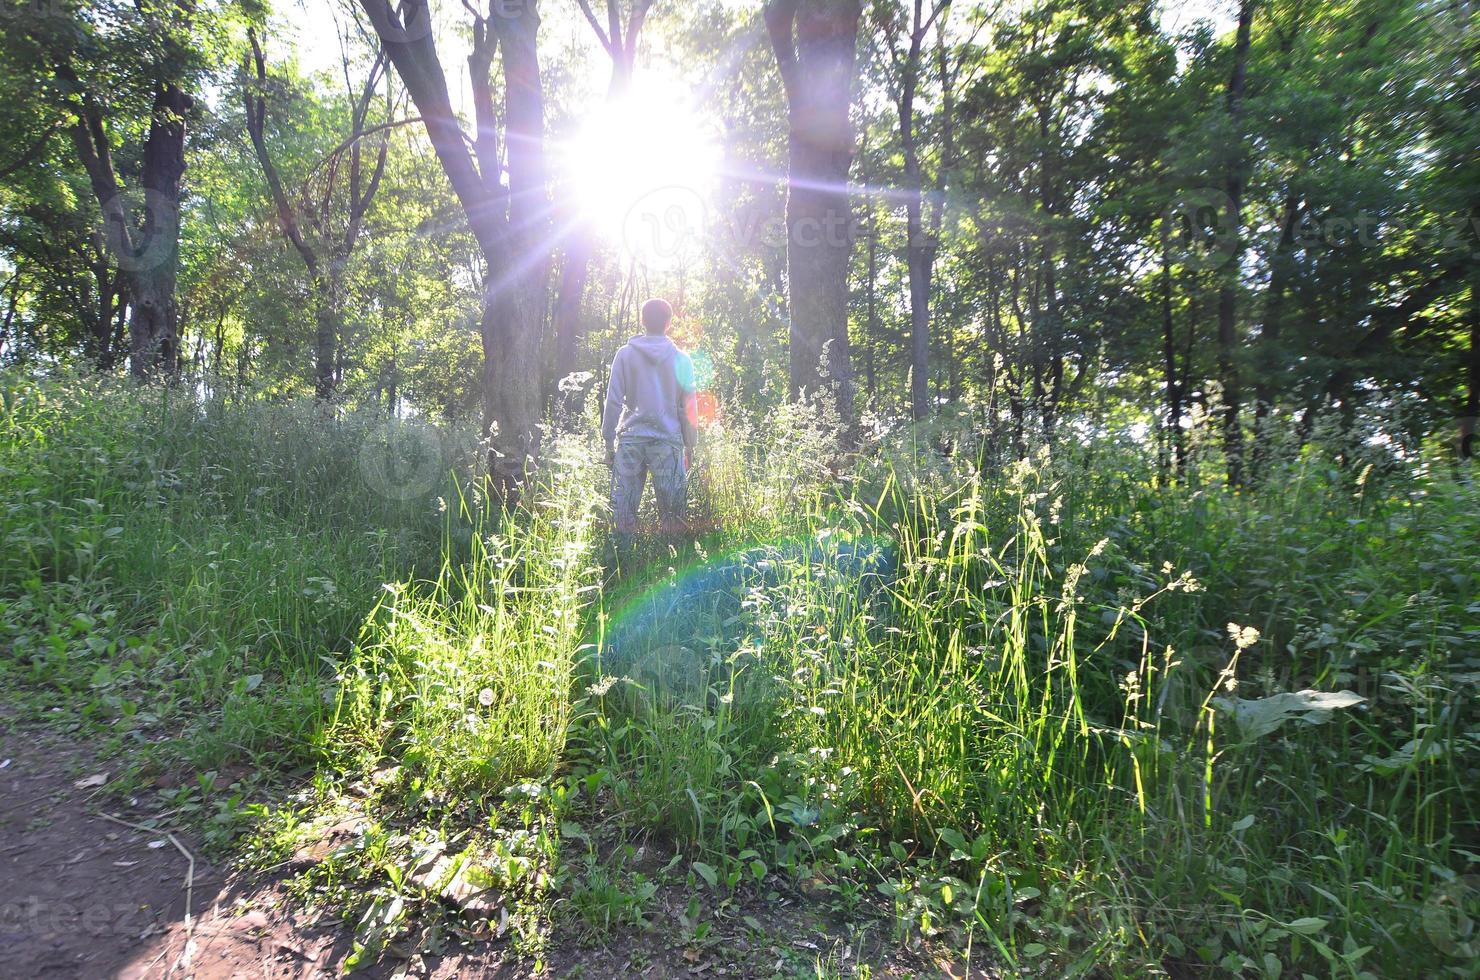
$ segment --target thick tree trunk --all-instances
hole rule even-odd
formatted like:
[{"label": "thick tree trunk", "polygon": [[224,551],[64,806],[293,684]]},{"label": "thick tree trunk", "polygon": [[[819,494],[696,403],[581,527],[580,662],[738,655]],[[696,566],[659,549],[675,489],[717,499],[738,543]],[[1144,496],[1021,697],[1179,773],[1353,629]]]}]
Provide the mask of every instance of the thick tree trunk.
[{"label": "thick tree trunk", "polygon": [[788,98],[789,162],[786,216],[788,235],[788,284],[790,315],[790,396],[827,390],[833,394],[844,426],[851,426],[854,410],[848,331],[847,276],[852,243],[848,179],[855,143],[849,117],[856,67],[855,51],[861,11],[860,0],[774,0],[765,6],[765,20]]},{"label": "thick tree trunk", "polygon": [[176,292],[177,285],[181,181],[185,168],[186,116],[193,102],[177,84],[161,84],[156,93],[149,134],[143,153],[142,181],[145,197],[145,212],[139,238],[135,244],[129,293],[133,310],[131,353],[133,374],[140,377],[173,376],[179,369],[179,315]]},{"label": "thick tree trunk", "polygon": [[505,85],[505,142],[508,179],[508,218],[491,272],[484,313],[485,378],[494,385],[484,393],[492,457],[490,469],[508,500],[514,496],[540,452],[542,339],[546,321],[549,276],[550,220],[544,147],[544,104],[536,39],[540,20],[534,0],[516,9],[495,10],[490,22],[498,38]]},{"label": "thick tree trunk", "polygon": [[314,355],[315,394],[318,399],[325,400],[332,398],[336,388],[336,359],[340,333],[337,288],[328,275],[321,275],[314,280],[315,302],[315,332]]},{"label": "thick tree trunk", "polygon": [[[445,73],[438,58],[427,0],[402,0],[397,13],[386,0],[361,0],[421,116],[429,139],[487,263],[481,329],[483,345],[482,396],[491,477],[504,502],[512,502],[540,447],[540,367],[549,271],[549,204],[545,186],[544,107],[536,42],[540,20],[536,0],[516,4],[493,1],[487,16],[475,14],[470,68],[476,131],[469,141],[451,105]],[[496,45],[503,65],[505,156],[501,158],[490,68]]]},{"label": "thick tree trunk", "polygon": [[788,233],[788,285],[790,314],[790,393],[793,398],[828,390],[835,396],[839,414],[845,420],[852,420],[852,384],[847,322],[847,274],[851,247],[846,154],[817,148],[808,138],[793,136],[789,155],[790,181],[786,210]]},{"label": "thick tree trunk", "polygon": [[176,301],[181,181],[185,168],[186,119],[194,100],[174,81],[156,82],[149,129],[141,154],[140,179],[141,200],[129,201],[115,171],[102,104],[82,83],[66,62],[56,66],[56,74],[76,95],[76,119],[68,130],[103,216],[105,245],[123,276],[132,315],[129,327],[130,371],[137,379],[174,375],[179,368],[179,314]]}]

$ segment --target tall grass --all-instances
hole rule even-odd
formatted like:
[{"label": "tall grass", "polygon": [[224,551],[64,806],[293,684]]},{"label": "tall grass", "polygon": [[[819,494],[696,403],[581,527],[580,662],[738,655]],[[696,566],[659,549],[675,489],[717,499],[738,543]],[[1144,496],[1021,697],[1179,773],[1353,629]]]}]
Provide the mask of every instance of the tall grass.
[{"label": "tall grass", "polygon": [[[515,513],[495,512],[454,451],[441,460],[461,477],[407,496],[388,492],[360,462],[383,423],[293,406],[202,404],[175,393],[9,381],[0,425],[6,549],[0,561],[0,683],[128,732],[174,730],[204,765],[238,754],[281,765],[308,759],[330,774],[399,761],[420,801],[491,799],[513,783],[575,780],[604,824],[670,841],[722,888],[753,887],[778,875],[847,912],[882,894],[903,933],[947,931],[1019,972],[1141,974],[1468,975],[1461,907],[1474,900],[1480,736],[1473,700],[1480,667],[1477,490],[1442,473],[1352,471],[1313,449],[1280,463],[1256,493],[1233,493],[1210,479],[1163,486],[1142,446],[1108,437],[1019,460],[995,458],[971,431],[900,430],[849,456],[826,415],[800,408],[710,434],[698,457],[693,494],[698,540],[652,547],[646,567],[617,576],[603,565],[605,475],[585,440],[564,439]],[[1318,696],[1343,690],[1366,700],[1333,709]]]},{"label": "tall grass", "polygon": [[[938,457],[905,443],[857,467],[845,490],[820,486],[783,532],[816,541],[889,541],[896,567],[882,602],[860,599],[836,550],[776,551],[739,617],[689,624],[687,645],[666,630],[652,642],[704,660],[700,694],[666,700],[618,685],[602,698],[598,740],[625,810],[720,859],[747,851],[841,884],[839,844],[880,838],[902,845],[894,862],[933,852],[950,867],[935,889],[935,916],[965,915],[991,934],[1089,950],[1090,960],[1136,972],[1168,961],[1266,975],[1285,963],[1345,975],[1468,970],[1433,924],[1475,863],[1477,722],[1474,718],[1476,491],[1441,477],[1400,477],[1380,486],[1312,454],[1291,463],[1253,497],[1214,488],[1160,489],[1134,451],[1101,444],[1096,465],[1041,454],[1005,465]],[[1279,714],[1285,693],[1356,690],[1367,700],[1357,709]],[[887,888],[928,924],[933,903]]]},{"label": "tall grass", "polygon": [[[6,374],[0,411],[0,473],[6,496],[0,515],[0,633],[7,648],[5,674],[38,683],[48,694],[38,706],[75,714],[121,715],[120,732],[188,726],[180,743],[204,766],[235,757],[310,760],[327,710],[320,687],[326,664],[349,650],[381,586],[440,563],[446,523],[430,499],[402,499],[366,482],[359,459],[386,421],[367,417],[327,418],[312,406],[195,400],[189,393],[83,378],[43,383]],[[445,458],[447,488],[457,455],[453,443]]]}]

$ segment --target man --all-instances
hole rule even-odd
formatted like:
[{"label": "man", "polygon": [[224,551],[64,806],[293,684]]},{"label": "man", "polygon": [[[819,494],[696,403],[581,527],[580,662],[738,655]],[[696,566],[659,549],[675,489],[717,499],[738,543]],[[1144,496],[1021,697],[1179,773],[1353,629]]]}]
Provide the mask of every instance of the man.
[{"label": "man", "polygon": [[654,298],[642,305],[641,320],[645,333],[630,340],[616,354],[612,362],[602,425],[607,463],[613,468],[612,501],[619,549],[630,544],[637,529],[637,514],[647,476],[651,474],[663,534],[676,535],[683,531],[686,520],[687,475],[689,455],[696,442],[696,403],[693,363],[666,335],[674,314],[669,302]]}]

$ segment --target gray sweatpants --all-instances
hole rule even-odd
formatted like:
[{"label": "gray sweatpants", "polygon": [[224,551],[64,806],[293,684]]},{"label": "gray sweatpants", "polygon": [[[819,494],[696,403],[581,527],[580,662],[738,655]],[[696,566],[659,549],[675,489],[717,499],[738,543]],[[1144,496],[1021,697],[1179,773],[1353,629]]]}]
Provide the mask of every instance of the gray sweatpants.
[{"label": "gray sweatpants", "polygon": [[613,469],[612,501],[616,530],[619,535],[630,535],[636,532],[638,524],[638,511],[647,478],[651,474],[661,526],[665,534],[681,533],[686,522],[687,496],[687,474],[684,464],[684,450],[681,444],[662,439],[646,437],[621,437],[618,442]]}]

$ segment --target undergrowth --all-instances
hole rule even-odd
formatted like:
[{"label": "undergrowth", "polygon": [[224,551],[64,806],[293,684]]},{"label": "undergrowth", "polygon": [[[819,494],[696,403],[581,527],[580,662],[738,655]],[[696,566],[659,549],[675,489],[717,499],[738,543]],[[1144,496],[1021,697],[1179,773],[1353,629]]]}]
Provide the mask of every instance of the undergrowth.
[{"label": "undergrowth", "polygon": [[[1026,975],[1474,975],[1480,658],[1480,494],[1460,478],[1413,462],[1376,469],[1337,462],[1315,447],[1289,456],[1242,494],[1194,471],[1168,486],[1141,444],[1114,437],[999,459],[969,429],[899,430],[848,454],[827,414],[802,408],[708,433],[694,470],[692,539],[652,543],[638,567],[612,568],[604,537],[604,473],[587,438],[553,438],[546,466],[514,514],[496,509],[473,474],[474,440],[427,426],[90,382],[40,383],[7,377],[1,427],[0,681],[20,711],[108,738],[140,761],[134,779],[171,764],[205,773],[189,801],[218,824],[218,843],[282,861],[348,808],[357,822],[351,840],[303,872],[305,901],[331,901],[359,922],[363,960],[391,946],[506,935],[537,962],[564,927],[589,940],[654,925],[654,894],[668,886],[694,896],[678,919],[677,942],[716,946],[718,921],[766,931],[755,910],[785,894],[845,918],[885,922],[890,939]],[[503,896],[495,925],[453,925],[435,912],[457,881]],[[250,770],[261,787],[225,793],[225,769]]]}]

